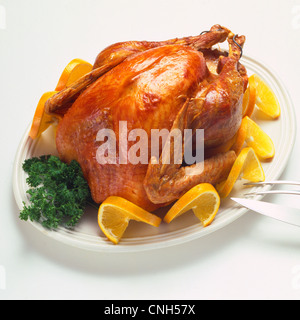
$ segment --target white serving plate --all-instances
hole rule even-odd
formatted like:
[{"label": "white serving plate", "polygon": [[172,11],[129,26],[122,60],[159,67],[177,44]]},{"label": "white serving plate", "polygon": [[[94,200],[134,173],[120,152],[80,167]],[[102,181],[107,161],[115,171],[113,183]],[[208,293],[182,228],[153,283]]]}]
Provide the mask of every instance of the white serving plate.
[{"label": "white serving plate", "polygon": [[[54,231],[46,229],[39,223],[29,221],[32,225],[46,235],[63,243],[84,249],[101,252],[132,252],[150,250],[181,244],[210,234],[231,223],[246,213],[247,209],[241,208],[229,199],[222,200],[220,209],[214,221],[210,226],[203,228],[197,218],[190,212],[179,217],[169,224],[163,223],[157,228],[138,222],[131,221],[128,228],[119,244],[115,245],[108,241],[97,225],[97,209],[88,207],[85,214],[75,229],[69,230],[61,227]],[[288,93],[281,81],[265,64],[244,56],[241,61],[247,69],[249,75],[255,73],[263,79],[274,91],[281,105],[281,117],[277,120],[269,120],[260,116],[258,112],[254,113],[253,118],[272,139],[276,150],[276,155],[271,162],[263,163],[263,167],[267,180],[275,180],[279,178],[286,166],[295,141],[296,131],[295,115],[293,105]],[[26,183],[26,175],[22,168],[24,160],[33,157],[48,154],[56,154],[53,128],[49,128],[40,138],[35,141],[28,137],[28,129],[21,141],[17,152],[14,165],[13,184],[15,198],[20,211],[23,207],[23,201],[28,205],[29,201],[26,191],[28,187]],[[245,192],[249,192],[249,188],[245,189],[242,181],[237,181],[231,196],[242,197]],[[167,212],[167,208],[156,211],[161,218]],[[269,190],[271,186],[265,186],[262,190]],[[15,212],[17,220],[20,212]],[[262,199],[262,196],[258,196],[254,199]]]}]

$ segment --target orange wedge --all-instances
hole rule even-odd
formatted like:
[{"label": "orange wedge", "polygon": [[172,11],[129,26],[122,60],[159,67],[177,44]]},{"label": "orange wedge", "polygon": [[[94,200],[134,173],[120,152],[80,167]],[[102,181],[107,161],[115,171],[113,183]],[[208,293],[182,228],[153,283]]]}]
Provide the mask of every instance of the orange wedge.
[{"label": "orange wedge", "polygon": [[262,160],[265,160],[273,158],[275,154],[275,148],[273,142],[269,136],[260,128],[258,124],[248,117],[244,117],[247,122],[247,133],[246,138],[245,140],[248,146],[253,148],[258,157]]},{"label": "orange wedge", "polygon": [[257,156],[262,160],[267,160],[273,158],[275,154],[275,148],[273,142],[269,136],[251,119],[247,116],[243,118],[243,119],[240,127],[237,134],[237,138],[232,148],[238,156],[245,142],[248,146],[253,148]]},{"label": "orange wedge", "polygon": [[251,116],[254,110],[256,101],[256,87],[253,86],[252,83],[249,83],[249,85],[246,90],[244,94],[243,103],[243,116]]},{"label": "orange wedge", "polygon": [[74,59],[66,66],[59,80],[55,90],[60,91],[71,85],[71,84],[79,79],[88,73],[92,71],[93,66],[89,63],[81,59]]},{"label": "orange wedge", "polygon": [[44,93],[40,99],[35,112],[31,128],[29,134],[29,136],[33,139],[35,139],[39,137],[51,124],[55,122],[55,118],[51,115],[46,114],[45,111],[45,102],[51,97],[58,92],[56,91],[50,91],[52,92],[48,92]]},{"label": "orange wedge", "polygon": [[272,90],[258,75],[254,74],[253,75],[249,77],[249,86],[256,89],[256,105],[260,110],[273,119],[275,119],[279,117],[281,112],[280,105],[278,100],[276,96]]},{"label": "orange wedge", "polygon": [[186,212],[192,209],[197,218],[199,219],[204,227],[208,226],[214,219],[219,209],[220,203],[220,198],[215,188],[210,184],[204,183],[198,185],[191,189],[180,198],[173,206],[168,212],[164,218],[165,222],[169,223],[176,218]]},{"label": "orange wedge", "polygon": [[260,161],[252,148],[248,147],[242,150],[236,160],[231,170],[227,179],[223,183],[218,184],[216,188],[221,198],[226,198],[231,192],[234,185],[239,178],[242,178],[252,182],[260,182],[265,180],[265,175],[262,167]]},{"label": "orange wedge", "polygon": [[118,244],[128,226],[130,220],[133,220],[146,223],[153,226],[158,227],[161,222],[160,218],[146,211],[127,200],[120,197],[115,196],[111,196],[104,201],[101,205],[98,212],[98,223],[100,228],[107,238],[115,244]]}]

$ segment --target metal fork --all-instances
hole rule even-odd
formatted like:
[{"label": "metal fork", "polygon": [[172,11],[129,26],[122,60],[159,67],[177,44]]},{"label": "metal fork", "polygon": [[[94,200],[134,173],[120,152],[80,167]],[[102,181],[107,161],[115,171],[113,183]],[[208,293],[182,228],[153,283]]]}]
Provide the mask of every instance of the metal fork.
[{"label": "metal fork", "polygon": [[[244,185],[249,186],[254,186],[275,185],[293,185],[300,186],[300,182],[298,181],[278,180],[274,181],[258,182],[255,182],[257,183],[251,182],[244,183]],[[249,195],[255,195],[274,194],[285,194],[296,195],[300,195],[300,191],[294,190],[269,190],[267,191],[258,191],[252,192],[245,194],[246,196]]]}]

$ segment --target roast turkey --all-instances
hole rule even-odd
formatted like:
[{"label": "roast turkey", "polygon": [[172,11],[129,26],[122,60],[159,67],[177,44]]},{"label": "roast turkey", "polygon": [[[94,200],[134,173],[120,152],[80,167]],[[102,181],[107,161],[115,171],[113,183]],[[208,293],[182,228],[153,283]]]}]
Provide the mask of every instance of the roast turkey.
[{"label": "roast turkey", "polygon": [[[215,185],[226,178],[236,158],[235,152],[229,151],[205,158],[203,172],[196,172],[199,164],[171,163],[166,164],[162,162],[163,144],[159,150],[159,157],[151,157],[151,131],[166,129],[170,132],[175,129],[180,130],[191,129],[194,134],[197,129],[204,129],[204,152],[228,142],[236,133],[242,121],[242,101],[248,80],[246,68],[239,62],[246,37],[236,35],[226,28],[216,24],[208,31],[196,36],[157,42],[135,41],[116,43],[103,50],[96,58],[93,71],[47,101],[45,110],[50,114],[64,114],[57,128],[56,145],[60,157],[64,162],[78,161],[88,182],[94,201],[100,203],[110,196],[120,196],[149,211],[165,206],[178,199],[193,186],[205,182]],[[121,145],[120,123],[126,123],[127,132],[137,129],[143,129],[147,134],[148,162],[133,163],[121,160],[120,149],[128,151],[137,141],[127,141],[126,145]],[[115,133],[116,151],[116,160],[109,163],[101,163],[96,153],[105,142],[99,140],[99,131],[108,129]],[[227,40],[229,50],[222,50],[214,46]]]}]

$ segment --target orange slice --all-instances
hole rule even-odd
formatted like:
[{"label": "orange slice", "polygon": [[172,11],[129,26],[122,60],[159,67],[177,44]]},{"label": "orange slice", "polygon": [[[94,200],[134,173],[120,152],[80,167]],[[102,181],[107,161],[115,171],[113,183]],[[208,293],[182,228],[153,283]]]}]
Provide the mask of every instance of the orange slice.
[{"label": "orange slice", "polygon": [[100,228],[107,238],[115,244],[118,244],[128,226],[130,220],[133,220],[143,222],[153,226],[158,227],[161,222],[160,218],[146,211],[127,200],[120,197],[112,196],[104,201],[101,205],[98,212],[98,223]]},{"label": "orange slice", "polygon": [[88,73],[92,71],[93,66],[89,63],[81,59],[74,59],[66,66],[59,80],[55,90],[60,91],[71,85],[71,84],[79,79]]},{"label": "orange slice", "polygon": [[51,97],[58,92],[56,91],[50,91],[52,92],[48,92],[44,93],[40,99],[35,112],[31,128],[29,134],[29,136],[33,139],[35,139],[39,137],[51,124],[55,122],[55,118],[51,115],[46,114],[45,111],[45,102]]},{"label": "orange slice", "polygon": [[260,126],[247,116],[243,118],[243,119],[240,127],[237,134],[237,138],[232,148],[238,156],[245,142],[248,146],[253,148],[257,156],[262,160],[267,160],[273,158],[275,154],[275,148],[272,139],[259,127]]},{"label": "orange slice", "polygon": [[173,206],[168,212],[164,218],[165,222],[169,223],[176,218],[186,212],[192,209],[195,215],[201,222],[204,227],[208,226],[214,219],[219,209],[220,203],[220,198],[215,188],[210,184],[204,183],[198,185],[191,189],[180,198]]},{"label": "orange slice", "polygon": [[249,83],[249,85],[246,90],[244,94],[243,103],[243,116],[251,116],[254,110],[256,101],[256,87],[253,86],[252,83]]},{"label": "orange slice", "polygon": [[253,148],[258,157],[262,160],[265,160],[273,158],[275,154],[275,148],[272,139],[260,128],[258,124],[248,117],[246,117],[245,121],[247,121],[247,133],[246,138],[245,140],[248,146]]},{"label": "orange slice", "polygon": [[223,183],[218,184],[216,188],[221,198],[226,198],[231,192],[234,185],[239,178],[243,178],[252,182],[260,182],[265,180],[265,175],[262,167],[260,161],[252,148],[248,147],[242,150],[234,163],[227,179]]},{"label": "orange slice", "polygon": [[253,75],[249,77],[249,83],[250,87],[252,87],[256,89],[256,105],[260,110],[273,119],[275,119],[279,117],[281,112],[280,105],[278,100],[272,89],[258,76],[258,75],[254,74]]}]

